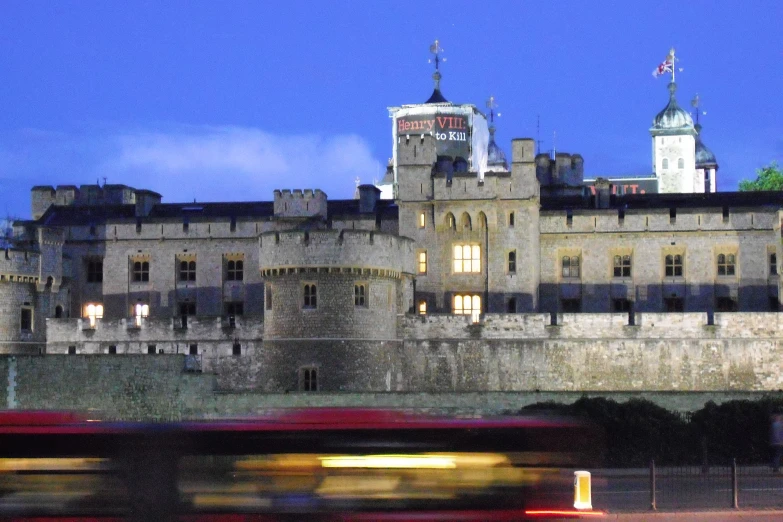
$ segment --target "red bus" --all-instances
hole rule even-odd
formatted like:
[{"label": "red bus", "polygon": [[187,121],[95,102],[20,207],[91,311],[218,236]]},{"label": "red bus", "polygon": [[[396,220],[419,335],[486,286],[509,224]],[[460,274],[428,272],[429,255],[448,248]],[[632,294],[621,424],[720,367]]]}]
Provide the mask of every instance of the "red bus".
[{"label": "red bus", "polygon": [[256,418],[159,424],[93,422],[79,415],[41,412],[0,414],[0,519],[31,520],[173,520],[193,522],[252,521],[382,521],[425,520],[502,521],[566,517],[593,517],[601,513],[573,509],[573,469],[594,467],[601,453],[600,433],[588,423],[555,417],[450,418],[371,409],[304,409],[274,412]]}]

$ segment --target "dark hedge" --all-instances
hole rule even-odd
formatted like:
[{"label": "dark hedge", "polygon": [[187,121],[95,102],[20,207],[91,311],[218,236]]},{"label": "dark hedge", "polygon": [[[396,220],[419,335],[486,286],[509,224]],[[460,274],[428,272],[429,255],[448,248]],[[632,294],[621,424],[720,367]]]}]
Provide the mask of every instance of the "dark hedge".
[{"label": "dark hedge", "polygon": [[645,467],[653,460],[660,465],[726,465],[735,457],[739,464],[761,464],[770,462],[771,452],[769,442],[770,420],[772,413],[783,412],[783,398],[766,397],[755,401],[742,400],[725,402],[719,405],[709,401],[702,409],[687,415],[672,412],[644,399],[633,399],[621,404],[611,399],[583,397],[572,404],[538,403],[523,408],[519,413],[546,412],[576,416],[589,419],[604,429],[606,443],[604,464],[609,467]]}]

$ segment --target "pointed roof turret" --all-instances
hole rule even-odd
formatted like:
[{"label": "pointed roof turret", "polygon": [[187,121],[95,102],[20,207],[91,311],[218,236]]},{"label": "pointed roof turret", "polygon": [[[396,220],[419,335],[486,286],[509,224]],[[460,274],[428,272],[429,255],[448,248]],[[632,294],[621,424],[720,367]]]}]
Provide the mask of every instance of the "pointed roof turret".
[{"label": "pointed roof turret", "polygon": [[505,153],[495,142],[495,131],[494,120],[495,112],[494,110],[497,106],[494,96],[490,96],[489,100],[485,104],[490,110],[489,141],[487,151],[487,165],[489,169],[497,168],[501,168],[504,170],[508,170],[508,164]]}]

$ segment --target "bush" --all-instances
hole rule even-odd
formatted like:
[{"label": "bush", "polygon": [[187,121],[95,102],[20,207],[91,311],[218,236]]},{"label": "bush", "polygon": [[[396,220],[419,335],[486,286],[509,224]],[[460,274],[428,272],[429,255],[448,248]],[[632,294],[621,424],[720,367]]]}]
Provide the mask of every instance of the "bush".
[{"label": "bush", "polygon": [[522,409],[526,412],[543,410],[590,419],[604,429],[606,438],[605,465],[611,467],[646,467],[652,459],[659,465],[692,465],[705,463],[727,465],[735,457],[740,464],[756,464],[769,462],[771,451],[769,444],[770,415],[778,411],[783,412],[783,399],[766,397],[755,401],[731,401],[718,405],[710,401],[701,409],[691,414],[689,419],[643,399],[633,399],[621,404],[611,399],[583,397],[569,405],[549,402],[533,404]]}]

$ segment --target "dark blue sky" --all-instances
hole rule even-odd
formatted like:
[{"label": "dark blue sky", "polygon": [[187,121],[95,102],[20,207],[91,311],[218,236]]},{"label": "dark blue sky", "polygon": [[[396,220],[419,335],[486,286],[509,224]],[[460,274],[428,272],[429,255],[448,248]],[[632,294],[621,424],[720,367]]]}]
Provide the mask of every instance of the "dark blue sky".
[{"label": "dark blue sky", "polygon": [[445,50],[442,87],[448,100],[480,106],[493,94],[499,102],[498,141],[508,153],[512,137],[536,137],[538,116],[543,147],[549,149],[556,130],[558,151],[582,153],[587,176],[650,173],[651,167],[650,123],[667,102],[666,78],[653,79],[651,72],[674,45],[684,73],[678,74],[678,99],[684,108],[698,91],[703,104],[703,138],[719,161],[719,190],[734,190],[739,179],[755,177],[755,169],[783,156],[783,1],[593,2],[425,2],[417,1],[155,2],[5,0],[0,6],[0,213],[28,218],[31,185],[95,183],[98,178],[162,192],[165,201],[270,200],[274,188],[321,188],[332,198],[352,197],[355,177],[367,183],[380,176],[391,153],[391,124],[386,107],[426,101],[432,90],[428,45],[437,37]]}]

